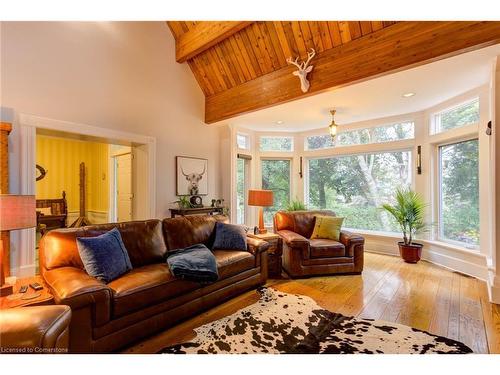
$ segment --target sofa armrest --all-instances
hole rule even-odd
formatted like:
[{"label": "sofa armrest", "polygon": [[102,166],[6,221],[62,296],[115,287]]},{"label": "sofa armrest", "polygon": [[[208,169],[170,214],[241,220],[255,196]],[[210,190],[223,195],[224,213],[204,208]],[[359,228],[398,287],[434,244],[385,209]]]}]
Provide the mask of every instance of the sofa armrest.
[{"label": "sofa armrest", "polygon": [[[28,348],[35,350],[31,353],[64,353],[68,352],[69,337],[69,326],[71,318],[71,309],[67,306],[55,305],[57,306],[32,306],[12,309],[0,310],[0,346],[3,353],[26,353],[21,349]],[[10,347],[13,350],[5,350]]]},{"label": "sofa armrest", "polygon": [[255,238],[256,237],[247,236],[247,247],[248,251],[252,253],[255,256],[267,250],[268,250],[269,246],[270,246],[268,242],[261,239]]},{"label": "sofa armrest", "polygon": [[295,232],[288,230],[282,230],[277,232],[283,239],[284,244],[283,245],[283,249],[290,249],[294,251],[300,251],[302,259],[309,259],[310,242],[307,238]]},{"label": "sofa armrest", "polygon": [[346,248],[347,254],[350,256],[354,256],[354,247],[359,246],[363,246],[365,241],[364,237],[361,236],[361,235],[346,231],[341,231],[340,234],[340,241]]},{"label": "sofa armrest", "polygon": [[112,290],[104,283],[90,276],[83,270],[73,267],[61,267],[43,272],[43,277],[46,283],[49,287],[57,304],[68,305],[74,310],[88,306],[92,306],[94,323],[98,326],[103,324],[109,321],[111,313],[111,302]]},{"label": "sofa armrest", "polygon": [[288,230],[282,230],[277,232],[277,234],[281,236],[288,246],[293,247],[308,245],[309,245],[309,240],[303,236],[295,232]]}]

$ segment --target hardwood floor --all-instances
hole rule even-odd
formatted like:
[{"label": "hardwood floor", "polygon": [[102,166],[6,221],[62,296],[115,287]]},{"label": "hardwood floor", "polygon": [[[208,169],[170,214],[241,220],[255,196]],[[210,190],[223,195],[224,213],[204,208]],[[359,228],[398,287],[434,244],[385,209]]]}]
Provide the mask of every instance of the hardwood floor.
[{"label": "hardwood floor", "polygon": [[[331,276],[292,280],[269,280],[268,285],[284,292],[307,295],[324,308],[347,315],[386,320],[407,325],[433,333],[462,341],[477,353],[500,353],[500,305],[489,304],[486,283],[477,279],[447,270],[424,261],[415,265],[404,263],[401,258],[369,253],[365,253],[365,268],[362,275],[350,276]],[[126,353],[154,353],[165,347],[191,339],[195,335],[193,329],[199,326],[231,314],[244,307],[256,302],[258,298],[256,291],[250,291],[225,303],[125,350]]]}]

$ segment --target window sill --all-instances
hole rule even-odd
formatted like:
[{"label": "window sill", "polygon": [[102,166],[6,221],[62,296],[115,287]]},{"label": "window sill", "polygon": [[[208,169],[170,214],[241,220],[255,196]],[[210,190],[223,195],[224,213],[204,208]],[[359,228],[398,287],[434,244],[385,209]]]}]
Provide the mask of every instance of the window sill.
[{"label": "window sill", "polygon": [[370,230],[363,230],[351,228],[341,228],[344,229],[350,232],[363,235],[370,236],[382,237],[386,238],[395,239],[402,241],[402,237],[399,233],[393,232],[389,232]]},{"label": "window sill", "polygon": [[[442,241],[422,239],[417,239],[414,241],[430,246],[434,246],[447,249],[448,250],[453,250],[469,254],[480,254],[479,248],[473,249],[458,245]],[[369,237],[387,238],[393,240],[402,241],[402,236],[398,233],[394,232],[390,232],[367,230],[362,230],[350,228],[341,228],[347,231]],[[273,225],[267,226],[266,224],[266,229],[272,232],[273,230]]]},{"label": "window sill", "polygon": [[[450,250],[454,250],[469,254],[480,254],[479,248],[469,248],[455,244],[452,244],[447,242],[435,240],[421,239],[418,238],[414,241],[422,243],[425,245],[441,247]],[[402,235],[398,233],[393,232],[389,232],[368,230],[361,230],[350,228],[342,228],[347,231],[367,236],[386,238],[394,240],[402,241]]]},{"label": "window sill", "polygon": [[450,250],[454,250],[469,254],[479,254],[479,248],[474,249],[463,246],[458,245],[449,243],[447,242],[435,240],[420,240],[425,244],[433,246],[436,246]]}]

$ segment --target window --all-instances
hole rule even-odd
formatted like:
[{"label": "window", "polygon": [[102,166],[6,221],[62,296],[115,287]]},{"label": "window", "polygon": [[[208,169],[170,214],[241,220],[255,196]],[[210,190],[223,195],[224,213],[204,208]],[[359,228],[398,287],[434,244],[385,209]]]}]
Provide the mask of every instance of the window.
[{"label": "window", "polygon": [[249,183],[249,169],[251,157],[246,155],[238,154],[236,169],[236,212],[237,224],[245,224],[247,219],[246,202]]},{"label": "window", "polygon": [[289,204],[290,198],[290,180],[291,164],[290,160],[284,160],[266,159],[261,162],[262,176],[262,189],[274,191],[274,207],[264,207],[264,221],[266,226],[271,226],[273,222],[273,216],[276,211],[283,209]]},{"label": "window", "polygon": [[237,144],[238,148],[243,149],[249,149],[250,147],[249,137],[246,135],[238,133],[237,136]]},{"label": "window", "polygon": [[411,183],[411,151],[406,151],[376,153],[315,159],[308,160],[308,199],[309,207],[313,209],[330,209],[336,212],[338,216],[345,217],[344,226],[351,228],[394,232],[399,231],[399,227],[391,217],[379,208],[384,203],[392,201],[396,187],[409,187]]},{"label": "window", "polygon": [[318,135],[306,137],[305,142],[305,150],[315,150],[331,148],[337,146],[344,146],[377,143],[410,139],[414,138],[414,122],[405,122],[395,124],[349,131],[339,132],[334,142],[329,135]]},{"label": "window", "polygon": [[337,133],[336,141],[336,145],[339,146],[358,145],[402,140],[414,138],[414,122],[404,122],[390,125],[349,131]]},{"label": "window", "polygon": [[479,99],[477,98],[473,100],[454,107],[434,115],[434,133],[438,133],[468,125],[474,124],[479,122]]},{"label": "window", "polygon": [[268,151],[289,152],[293,151],[293,137],[277,136],[264,136],[260,138],[260,151]]},{"label": "window", "polygon": [[334,142],[331,137],[330,135],[315,135],[317,136],[312,136],[306,137],[305,142],[305,149],[308,150],[317,150],[330,148],[334,147]]},{"label": "window", "polygon": [[479,194],[478,171],[478,140],[476,139],[439,147],[439,235],[440,239],[460,243],[472,248],[476,247],[479,242]]}]

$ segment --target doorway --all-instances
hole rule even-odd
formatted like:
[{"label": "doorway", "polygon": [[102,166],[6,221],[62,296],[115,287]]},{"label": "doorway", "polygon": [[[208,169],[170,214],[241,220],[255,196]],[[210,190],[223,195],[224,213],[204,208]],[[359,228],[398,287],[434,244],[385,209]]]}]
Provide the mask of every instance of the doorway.
[{"label": "doorway", "polygon": [[[16,121],[19,125],[20,145],[17,152],[20,163],[20,194],[36,195],[36,177],[37,173],[36,164],[36,139],[37,133],[50,132],[54,135],[66,137],[71,136],[79,139],[131,147],[132,165],[137,174],[132,180],[132,189],[133,197],[131,214],[133,220],[142,220],[156,217],[156,190],[155,185],[156,163],[155,158],[156,142],[155,138],[107,128],[56,120],[25,114],[19,114]],[[12,242],[16,255],[11,261],[13,274],[19,277],[35,275],[37,254],[36,247],[36,229],[27,229],[19,232]],[[111,164],[108,159],[108,165],[106,172],[110,181],[109,167]],[[110,222],[111,216],[110,214],[105,217],[105,222]],[[111,197],[109,189],[107,197]],[[110,206],[109,214],[113,211]],[[109,198],[110,204],[114,200]]]},{"label": "doorway", "polygon": [[133,202],[134,198],[133,189],[133,156],[131,147],[118,146],[111,146],[111,154],[114,174],[113,175],[114,186],[112,189],[112,198],[114,202],[114,211],[110,221],[123,222],[133,220]]}]

